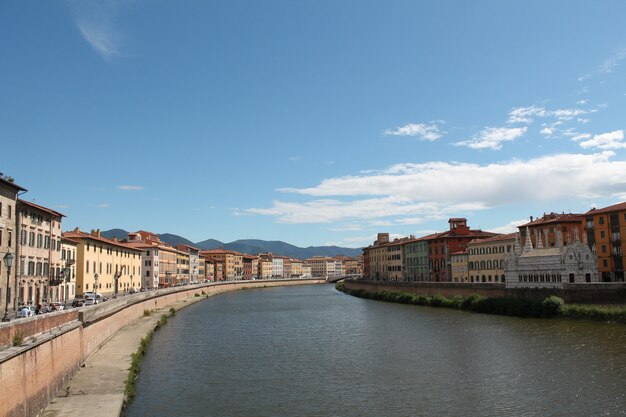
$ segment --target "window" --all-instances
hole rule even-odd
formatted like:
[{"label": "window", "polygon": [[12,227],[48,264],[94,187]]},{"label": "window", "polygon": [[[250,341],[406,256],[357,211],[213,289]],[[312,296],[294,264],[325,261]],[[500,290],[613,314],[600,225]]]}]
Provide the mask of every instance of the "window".
[{"label": "window", "polygon": [[602,245],[601,250],[602,248],[602,253],[606,253],[606,245]]},{"label": "window", "polygon": [[605,238],[605,231],[601,231],[600,233],[600,237],[603,238]]},{"label": "window", "polygon": [[598,223],[600,224],[604,224],[604,217],[599,217],[598,219]]},{"label": "window", "polygon": [[41,248],[43,244],[43,237],[41,233],[38,233],[37,236],[37,248]]},{"label": "window", "polygon": [[12,206],[10,205],[8,205],[8,218],[11,219],[12,217]]},{"label": "window", "polygon": [[23,229],[21,233],[21,243],[22,245],[26,245],[27,243],[27,234],[26,230]]},{"label": "window", "polygon": [[12,233],[13,232],[9,231],[7,233],[7,243],[8,247],[11,247],[12,243]]},{"label": "window", "polygon": [[2,230],[0,230],[0,246],[2,246]]},{"label": "window", "polygon": [[35,245],[35,234],[32,230],[29,234],[29,246],[34,247]]}]

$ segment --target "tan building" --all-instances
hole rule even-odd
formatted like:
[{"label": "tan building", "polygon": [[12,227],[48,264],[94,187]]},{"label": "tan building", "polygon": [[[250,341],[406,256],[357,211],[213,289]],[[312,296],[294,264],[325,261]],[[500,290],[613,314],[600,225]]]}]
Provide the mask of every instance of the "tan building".
[{"label": "tan building", "polygon": [[258,274],[259,278],[266,279],[271,279],[272,277],[273,263],[271,259],[272,258],[265,257],[263,258],[259,258],[258,265]]},{"label": "tan building", "polygon": [[336,258],[342,262],[342,268],[341,275],[352,275],[359,274],[358,260],[347,256],[336,256]]},{"label": "tan building", "polygon": [[223,263],[224,280],[230,281],[231,280],[241,280],[243,276],[243,254],[235,251],[220,249],[214,249],[210,250],[205,250],[200,252],[201,256],[207,259]]},{"label": "tan building", "polygon": [[302,277],[303,273],[302,266],[303,268],[303,263],[301,260],[292,258],[290,261],[291,261],[291,276],[295,278],[299,278]]},{"label": "tan building", "polygon": [[325,277],[332,276],[336,275],[336,261],[334,258],[324,257],[313,257],[305,260],[303,265],[310,267],[311,271],[312,277]]},{"label": "tan building", "polygon": [[393,281],[406,281],[404,265],[404,245],[415,240],[415,236],[389,241],[389,233],[379,233],[375,242],[364,250],[364,262],[367,266],[366,270],[367,278],[372,280]]},{"label": "tan building", "polygon": [[176,283],[178,285],[186,284],[190,283],[190,257],[189,253],[176,249],[177,269],[177,275],[178,279]]},{"label": "tan building", "polygon": [[39,205],[18,199],[17,221],[20,237],[17,243],[17,251],[16,258],[19,302],[36,305],[45,302],[58,301],[59,292],[58,285],[61,281],[61,222],[64,215],[58,212]]},{"label": "tan building", "polygon": [[70,232],[66,232],[64,236],[77,242],[76,273],[76,294],[81,295],[91,290],[104,295],[115,295],[130,291],[132,289],[137,290],[141,287],[142,257],[142,250],[116,240],[101,237],[99,230],[93,230],[89,233],[82,232],[77,228]]},{"label": "tan building", "polygon": [[70,303],[76,295],[76,263],[78,242],[63,236],[61,242],[61,256],[63,281],[59,286],[59,302]]},{"label": "tan building", "polygon": [[452,278],[452,282],[469,282],[468,256],[467,252],[458,252],[450,255],[451,270]]},{"label": "tan building", "polygon": [[[11,300],[13,300],[13,308],[17,308],[16,301],[16,279],[17,261],[16,250],[18,235],[16,227],[16,215],[17,197],[19,193],[26,192],[26,189],[17,185],[9,178],[0,175],[0,305],[2,314],[11,307]],[[10,276],[4,257],[10,253],[13,257]]]},{"label": "tan building", "polygon": [[189,245],[183,244],[176,245],[176,249],[187,254],[188,256],[187,277],[183,278],[188,282],[193,283],[198,283],[200,274],[199,273],[199,255],[200,249],[194,247]]},{"label": "tan building", "polygon": [[515,233],[512,233],[483,239],[477,239],[470,241],[467,245],[469,277],[469,282],[482,283],[505,283],[505,259],[508,253],[512,250],[515,243]]}]

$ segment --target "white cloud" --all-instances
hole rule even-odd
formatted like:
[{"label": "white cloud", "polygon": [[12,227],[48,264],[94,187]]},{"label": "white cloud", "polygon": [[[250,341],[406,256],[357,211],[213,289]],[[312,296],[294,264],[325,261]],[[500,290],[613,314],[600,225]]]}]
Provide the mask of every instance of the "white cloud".
[{"label": "white cloud", "polygon": [[577,116],[597,112],[596,108],[590,110],[574,108],[575,109],[558,109],[550,112],[551,115],[562,121],[567,121],[572,119]]},{"label": "white cloud", "polygon": [[578,141],[592,137],[592,135],[588,133],[581,133],[573,136],[571,138],[572,141]]},{"label": "white cloud", "polygon": [[620,64],[620,62],[626,58],[626,48],[623,48],[612,56],[605,60],[596,70],[578,77],[577,80],[581,82],[586,80],[594,76],[612,73],[615,68]]},{"label": "white cloud", "polygon": [[388,129],[384,131],[384,135],[399,136],[405,136],[418,137],[423,140],[431,141],[435,141],[442,137],[445,132],[440,131],[439,128],[440,121],[435,121],[428,124],[409,123],[403,126],[393,129]]},{"label": "white cloud", "polygon": [[624,136],[624,130],[617,130],[612,132],[596,135],[591,139],[579,143],[583,149],[594,148],[605,150],[622,149],[626,148],[626,142],[623,142]]},{"label": "white cloud", "polygon": [[584,105],[588,103],[588,100],[584,99],[580,100],[575,103],[578,105]]},{"label": "white cloud", "polygon": [[551,127],[544,127],[544,128],[540,130],[540,133],[545,136],[550,137],[554,134],[554,131],[555,129]]},{"label": "white cloud", "polygon": [[120,185],[116,187],[118,190],[127,191],[134,191],[143,190],[144,188],[143,186],[133,185]]},{"label": "white cloud", "polygon": [[509,123],[525,123],[529,124],[533,122],[535,117],[545,117],[547,113],[546,109],[542,107],[531,106],[529,107],[521,107],[515,108],[509,112],[509,119],[506,121]]},{"label": "white cloud", "polygon": [[346,224],[331,228],[328,230],[335,232],[355,231],[359,231],[363,229],[364,228],[360,225],[356,224]]},{"label": "white cloud", "polygon": [[116,24],[116,18],[122,8],[127,6],[134,1],[106,0],[66,0],[75,23],[79,31],[83,37],[96,52],[104,59],[109,61],[121,54],[120,48],[122,40],[122,35]]},{"label": "white cloud", "polygon": [[454,143],[458,146],[465,146],[474,149],[487,149],[498,150],[502,148],[502,143],[508,141],[512,141],[524,135],[527,131],[527,127],[515,128],[497,128],[487,127],[476,135],[470,140]]},{"label": "white cloud", "polygon": [[381,172],[326,179],[316,186],[308,188],[284,188],[279,191],[307,196],[312,200],[300,202],[274,201],[270,208],[247,208],[248,213],[273,216],[281,223],[324,223],[345,222],[354,223],[367,222],[381,225],[398,225],[397,219],[418,218],[428,218],[434,214],[441,216],[474,210],[485,210],[495,207],[519,203],[548,202],[559,202],[566,198],[604,198],[626,193],[626,182],[623,174],[626,170],[626,161],[612,160],[613,151],[591,154],[558,154],[527,160],[517,160],[486,164],[438,162],[397,164]]},{"label": "white cloud", "polygon": [[288,157],[288,160],[294,162],[295,162],[299,161],[303,159],[301,156],[292,156]]},{"label": "white cloud", "polygon": [[499,233],[506,234],[513,233],[518,231],[517,226],[529,222],[529,220],[527,219],[521,219],[519,220],[514,220],[505,225],[492,228],[489,228],[488,230],[495,233]]}]

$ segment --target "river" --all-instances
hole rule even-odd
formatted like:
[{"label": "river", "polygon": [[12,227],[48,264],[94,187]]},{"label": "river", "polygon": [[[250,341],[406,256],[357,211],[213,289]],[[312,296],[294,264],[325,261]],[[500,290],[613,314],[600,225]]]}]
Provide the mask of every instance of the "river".
[{"label": "river", "polygon": [[137,384],[137,396],[125,411],[126,417],[145,416],[233,417],[328,416],[380,417],[395,416],[600,416],[626,415],[626,325],[565,320],[513,318],[446,309],[395,304],[355,298],[336,291],[331,284],[241,291],[219,295],[181,310],[155,335],[143,361]]}]

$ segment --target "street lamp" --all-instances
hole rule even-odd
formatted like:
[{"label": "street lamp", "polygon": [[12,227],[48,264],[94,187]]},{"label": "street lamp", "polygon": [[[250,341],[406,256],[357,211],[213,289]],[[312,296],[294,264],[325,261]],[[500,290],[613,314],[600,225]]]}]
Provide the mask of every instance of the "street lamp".
[{"label": "street lamp", "polygon": [[7,267],[7,277],[6,296],[6,300],[4,316],[3,315],[2,321],[5,322],[11,321],[8,315],[8,305],[10,301],[9,290],[10,279],[10,275],[12,264],[14,259],[14,255],[9,252],[7,252],[3,258],[4,262]]},{"label": "street lamp", "polygon": [[99,276],[98,273],[95,273],[94,276],[94,292],[97,296],[98,284],[98,280]]}]

